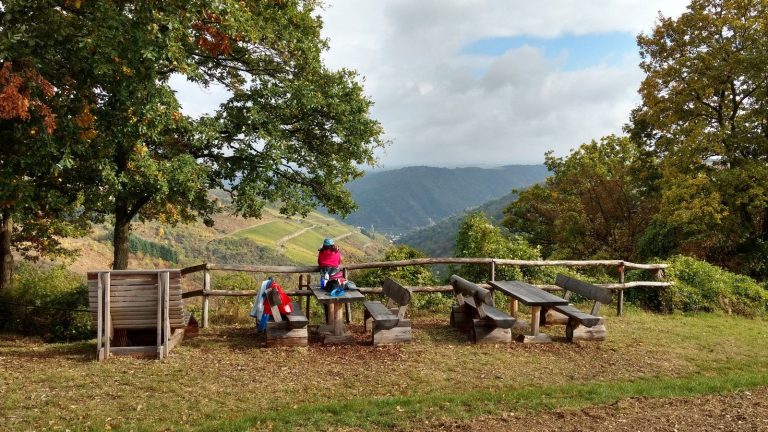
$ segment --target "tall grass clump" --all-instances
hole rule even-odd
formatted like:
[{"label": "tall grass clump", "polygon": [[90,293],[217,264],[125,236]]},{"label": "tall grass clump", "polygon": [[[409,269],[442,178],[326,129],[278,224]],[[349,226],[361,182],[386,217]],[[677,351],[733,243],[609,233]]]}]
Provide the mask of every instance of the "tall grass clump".
[{"label": "tall grass clump", "polygon": [[[628,290],[628,300],[636,302],[650,309],[665,312],[681,311],[686,312],[719,312],[748,317],[762,316],[768,312],[768,289],[750,277],[733,273],[711,264],[694,258],[678,255],[669,260],[670,266],[667,270],[667,279],[673,282],[672,286],[663,290]],[[640,272],[630,272],[628,279],[641,279]]]},{"label": "tall grass clump", "polygon": [[90,315],[86,312],[88,308],[88,291],[83,277],[66,269],[62,266],[44,269],[23,262],[15,272],[12,286],[0,298],[0,329],[26,335],[40,336],[46,341],[74,341],[92,338],[94,333]]}]

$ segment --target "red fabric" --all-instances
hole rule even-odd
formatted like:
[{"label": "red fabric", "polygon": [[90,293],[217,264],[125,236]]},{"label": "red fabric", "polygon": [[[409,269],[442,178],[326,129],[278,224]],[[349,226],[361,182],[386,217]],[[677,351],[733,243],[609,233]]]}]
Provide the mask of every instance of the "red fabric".
[{"label": "red fabric", "polygon": [[[278,306],[278,311],[282,314],[286,315],[290,314],[293,310],[290,297],[286,294],[281,286],[277,282],[273,281],[270,285],[270,289],[271,288],[277,289],[283,304]],[[271,306],[266,298],[264,300],[264,314],[272,316]]]},{"label": "red fabric", "polygon": [[318,258],[318,265],[321,267],[339,267],[341,260],[341,256],[340,252],[329,249],[323,249],[319,251]]}]

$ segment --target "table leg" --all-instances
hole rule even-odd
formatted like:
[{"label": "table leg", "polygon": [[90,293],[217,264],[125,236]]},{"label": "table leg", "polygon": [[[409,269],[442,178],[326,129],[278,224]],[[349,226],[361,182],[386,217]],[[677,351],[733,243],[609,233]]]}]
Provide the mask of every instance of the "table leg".
[{"label": "table leg", "polygon": [[539,333],[540,320],[541,314],[541,306],[531,306],[530,335],[519,335],[516,340],[519,342],[528,343],[547,343],[552,342],[551,338],[546,334]]},{"label": "table leg", "polygon": [[332,306],[333,334],[336,336],[340,336],[344,335],[344,322],[342,314],[343,314],[343,304],[334,303]]},{"label": "table leg", "polygon": [[531,335],[535,337],[539,334],[540,314],[541,310],[541,306],[531,306]]},{"label": "table leg", "polygon": [[510,303],[510,315],[514,317],[515,318],[517,318],[518,314],[518,300],[513,298]]}]

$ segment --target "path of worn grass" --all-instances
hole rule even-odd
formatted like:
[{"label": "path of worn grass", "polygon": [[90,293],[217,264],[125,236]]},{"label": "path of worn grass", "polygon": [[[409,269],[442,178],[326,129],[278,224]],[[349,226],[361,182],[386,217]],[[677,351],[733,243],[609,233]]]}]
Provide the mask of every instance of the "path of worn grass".
[{"label": "path of worn grass", "polygon": [[[421,419],[470,418],[480,415],[596,404],[632,396],[656,397],[705,394],[768,385],[768,328],[765,321],[710,315],[653,315],[631,309],[625,318],[608,317],[609,338],[603,343],[567,344],[561,341],[547,345],[471,345],[447,326],[447,320],[417,319],[414,344],[376,348],[366,345],[361,333],[359,345],[336,347],[314,345],[304,349],[261,349],[255,344],[251,327],[230,327],[214,329],[188,341],[163,362],[121,358],[102,363],[93,362],[94,343],[47,345],[10,337],[0,338],[0,429],[12,430],[65,428],[102,430],[106,427],[139,430],[178,429],[236,430],[303,427],[307,430],[359,427],[372,429],[417,428]],[[562,335],[562,329],[545,329],[552,335]]]}]

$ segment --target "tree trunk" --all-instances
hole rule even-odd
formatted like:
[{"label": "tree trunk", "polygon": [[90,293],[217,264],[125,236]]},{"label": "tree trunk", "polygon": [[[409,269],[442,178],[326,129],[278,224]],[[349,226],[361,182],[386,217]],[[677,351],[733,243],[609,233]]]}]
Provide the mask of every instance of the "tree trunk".
[{"label": "tree trunk", "polygon": [[113,269],[118,270],[128,269],[129,249],[129,237],[131,230],[131,219],[127,211],[118,204],[116,209],[114,231],[113,241],[114,253]]},{"label": "tree trunk", "polygon": [[13,227],[13,221],[9,209],[4,209],[0,218],[0,293],[9,288],[12,282],[13,268],[13,256],[11,250],[11,238]]}]

